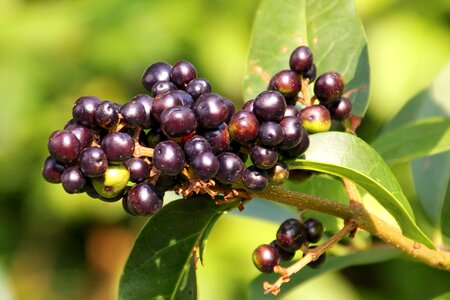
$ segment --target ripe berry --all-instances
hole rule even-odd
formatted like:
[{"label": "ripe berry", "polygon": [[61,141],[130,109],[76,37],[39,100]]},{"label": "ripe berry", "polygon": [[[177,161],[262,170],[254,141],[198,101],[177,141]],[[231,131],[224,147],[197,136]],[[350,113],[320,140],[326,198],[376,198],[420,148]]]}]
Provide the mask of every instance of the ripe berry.
[{"label": "ripe berry", "polygon": [[[326,260],[326,252],[323,253],[323,254],[318,257],[314,260],[307,264],[307,266],[313,269],[319,268]],[[312,249],[316,248],[316,246],[312,246],[308,249]],[[305,256],[305,255],[306,254],[302,255]]]},{"label": "ripe berry", "polygon": [[61,182],[64,189],[67,193],[71,194],[76,193],[80,193],[84,192],[84,188],[86,184],[86,179],[80,169],[76,166],[72,167],[70,167],[64,170],[61,177]]},{"label": "ripe berry", "polygon": [[327,108],[329,111],[332,119],[340,121],[347,119],[350,115],[352,107],[352,105],[349,99],[345,97],[341,97],[334,101],[332,102],[327,105]]},{"label": "ripe berry", "polygon": [[153,87],[156,82],[162,81],[166,81],[170,80],[170,74],[172,67],[168,64],[164,62],[158,62],[149,66],[145,71],[142,77],[142,83],[145,89],[146,89],[150,92],[151,92]]},{"label": "ripe berry", "polygon": [[283,70],[274,75],[271,79],[269,84],[268,89],[277,91],[281,93],[285,97],[295,97],[301,89],[301,83],[299,77],[297,73],[290,70]]},{"label": "ripe berry", "polygon": [[185,61],[181,61],[177,63],[173,66],[173,67],[170,74],[171,81],[177,85],[179,87],[183,87],[196,77],[197,73],[195,67],[189,62]]},{"label": "ripe berry", "polygon": [[162,112],[171,107],[178,106],[186,106],[181,97],[182,96],[180,92],[182,92],[183,91],[173,90],[159,95],[155,97],[154,101],[153,101],[151,113],[155,120],[159,122],[161,121],[160,118]]},{"label": "ripe berry", "polygon": [[293,148],[286,150],[280,150],[280,153],[283,157],[288,158],[296,158],[302,154],[308,149],[309,145],[309,136],[304,127],[301,127],[302,133],[302,137],[299,144]]},{"label": "ripe berry", "polygon": [[65,167],[61,164],[56,161],[56,159],[51,156],[50,156],[46,158],[42,171],[42,175],[46,181],[50,182],[51,183],[60,183],[61,181],[61,176],[65,169]]},{"label": "ripe berry", "polygon": [[211,152],[202,152],[196,156],[192,159],[191,165],[195,173],[200,179],[204,180],[208,180],[215,176],[219,168],[219,162],[216,156]]},{"label": "ripe berry", "polygon": [[86,96],[84,97],[80,97],[74,104],[72,111],[73,118],[78,124],[86,126],[90,128],[95,128],[96,126],[95,118],[94,117],[97,106],[103,102],[98,98],[93,96]]},{"label": "ripe berry", "polygon": [[307,241],[311,243],[315,243],[319,241],[321,238],[324,231],[324,229],[323,225],[319,220],[311,218],[310,218],[303,222],[307,232]]},{"label": "ripe berry", "polygon": [[202,136],[198,135],[195,135],[188,139],[184,145],[184,150],[187,157],[189,161],[191,161],[199,154],[203,152],[211,152],[212,150],[211,146],[207,140]]},{"label": "ripe berry", "polygon": [[227,117],[225,121],[225,123],[227,123],[228,124],[231,119],[232,115],[234,114],[236,109],[234,105],[231,101],[227,99],[222,97],[222,100],[228,108],[228,112],[229,112]]},{"label": "ripe berry", "polygon": [[205,131],[202,133],[203,135],[211,146],[212,150],[213,153],[218,154],[219,154],[227,150],[230,146],[231,141],[230,140],[230,136],[228,126],[224,123],[222,123],[218,128],[213,130]]},{"label": "ripe berry", "polygon": [[128,169],[130,173],[130,177],[129,181],[136,183],[142,182],[143,181],[149,178],[151,168],[149,164],[147,162],[140,158],[131,158],[125,162],[125,164]]},{"label": "ripe berry", "polygon": [[250,157],[254,165],[259,168],[264,170],[272,168],[277,162],[278,160],[278,153],[276,150],[262,147],[263,146],[256,145],[251,148],[250,153]]},{"label": "ripe berry", "polygon": [[241,144],[246,144],[255,141],[258,135],[259,127],[259,123],[255,115],[251,112],[245,110],[241,110],[234,114],[231,119],[229,123],[229,130],[231,138],[235,141]]},{"label": "ripe berry", "polygon": [[317,78],[314,88],[314,93],[321,103],[325,103],[337,100],[341,95],[343,91],[344,87],[344,83],[342,78],[340,74],[335,72],[328,72],[324,73]]},{"label": "ripe berry", "polygon": [[170,138],[175,138],[182,137],[188,135],[194,131],[197,126],[197,120],[194,113],[190,108],[183,106],[175,106],[165,110],[161,115],[161,128],[165,135]]},{"label": "ripe berry", "polygon": [[331,121],[331,117],[329,111],[324,106],[320,105],[311,105],[313,106],[308,106],[302,109],[299,113],[298,117],[301,123],[308,132],[313,133],[325,132],[329,130],[332,124]]},{"label": "ripe berry", "polygon": [[276,91],[264,91],[257,96],[254,103],[253,112],[259,121],[273,121],[280,122],[284,115],[286,108],[286,102],[282,94]]},{"label": "ripe berry", "polygon": [[108,167],[108,163],[107,158],[105,152],[101,148],[97,147],[87,147],[81,151],[79,160],[80,162],[80,168],[84,175],[91,177],[97,177],[103,175],[106,171]]},{"label": "ripe berry", "polygon": [[283,184],[285,182],[289,179],[290,173],[286,164],[282,162],[277,162],[272,168],[268,170],[268,178],[270,183],[277,185]]},{"label": "ripe berry", "polygon": [[184,153],[181,147],[173,141],[169,140],[158,143],[154,149],[153,164],[164,174],[175,176],[185,167],[185,158]]},{"label": "ripe berry", "polygon": [[284,250],[290,252],[294,252],[301,248],[301,247],[306,241],[306,236],[307,234],[306,229],[302,223],[298,219],[290,218],[292,219],[285,220],[280,226],[276,234],[276,239],[279,246]]},{"label": "ripe berry", "polygon": [[114,199],[115,201],[119,200],[122,194],[124,189],[127,185],[130,177],[130,173],[125,165],[119,164],[121,165],[110,165],[104,174],[104,175],[92,179],[92,184],[96,192],[102,197],[108,199]]},{"label": "ripe berry", "polygon": [[303,78],[308,79],[309,79],[309,83],[311,83],[316,79],[317,71],[316,65],[313,63],[310,69],[308,70],[303,74]]},{"label": "ripe berry", "polygon": [[126,127],[133,128],[137,127],[143,124],[143,123],[146,119],[146,112],[145,108],[141,103],[132,101],[125,104],[121,107],[119,111],[123,118],[124,124],[125,122]]},{"label": "ripe berry", "polygon": [[313,54],[310,48],[306,46],[298,46],[292,53],[290,57],[289,63],[291,70],[292,70],[298,73],[303,73],[310,69],[313,63]]},{"label": "ripe berry", "polygon": [[101,143],[101,147],[105,153],[107,157],[108,162],[113,163],[118,163],[123,162],[132,157],[134,151],[135,145],[133,138],[129,135],[125,133],[118,132],[108,134],[104,137]]},{"label": "ripe berry", "polygon": [[145,110],[145,118],[142,124],[142,128],[145,129],[149,129],[153,127],[154,120],[153,119],[151,113],[154,98],[146,94],[138,94],[129,101],[139,103],[143,105]]},{"label": "ripe berry", "polygon": [[109,101],[105,101],[100,104],[97,107],[95,111],[95,115],[94,115],[96,123],[101,127],[107,129],[114,127],[118,122],[119,120],[119,112],[116,106],[116,105]]},{"label": "ripe berry", "polygon": [[66,130],[70,132],[76,136],[80,143],[80,148],[83,149],[91,145],[94,139],[94,137],[90,129],[82,125],[79,125],[75,123],[73,124],[69,124],[64,127],[64,130]]},{"label": "ripe berry", "polygon": [[258,135],[259,141],[260,141],[262,145],[269,146],[275,146],[282,142],[284,137],[283,130],[280,124],[271,121],[267,121],[262,123],[259,128]]},{"label": "ripe berry", "polygon": [[244,104],[241,110],[245,110],[251,112],[253,112],[253,109],[255,100],[251,99],[253,100],[250,100],[244,103]]},{"label": "ripe berry", "polygon": [[162,94],[169,91],[178,89],[177,88],[177,87],[173,82],[169,81],[157,81],[153,86],[151,90],[151,94],[155,97],[160,94]]},{"label": "ripe berry", "polygon": [[244,185],[251,190],[261,190],[265,188],[268,184],[268,177],[267,172],[266,170],[262,170],[254,166],[249,167],[243,171],[242,178]]},{"label": "ripe berry", "polygon": [[70,163],[75,162],[78,158],[81,148],[80,142],[75,135],[70,132],[66,130],[59,130],[52,133],[48,141],[48,149],[51,155],[58,161],[65,163]]},{"label": "ripe berry", "polygon": [[194,111],[198,121],[200,127],[208,129],[214,129],[224,122],[225,122],[229,114],[229,110],[228,107],[222,99],[223,99],[220,95],[213,93],[208,93],[200,96],[197,100],[194,107]]},{"label": "ripe berry", "polygon": [[196,99],[200,96],[204,94],[212,92],[211,91],[211,86],[208,80],[201,78],[193,78],[187,85],[185,91],[189,93],[193,98],[194,99]]},{"label": "ripe berry", "polygon": [[314,173],[313,171],[307,170],[297,169],[299,170],[291,170],[290,173],[290,180],[294,182],[300,183],[312,177]]},{"label": "ripe berry", "polygon": [[289,116],[296,117],[297,117],[298,113],[298,112],[294,105],[287,105],[286,110],[284,116],[285,117]]},{"label": "ripe berry", "polygon": [[280,255],[278,251],[272,246],[267,244],[264,244],[257,247],[254,251],[252,257],[253,262],[256,268],[260,271],[266,273],[271,273],[274,271],[274,267],[280,263]]},{"label": "ripe berry", "polygon": [[236,154],[229,152],[224,152],[218,156],[219,168],[216,177],[221,183],[226,184],[231,184],[240,179],[242,175],[244,169],[244,165],[242,160]]},{"label": "ripe berry", "polygon": [[282,128],[284,137],[282,142],[278,145],[280,149],[291,149],[298,145],[302,139],[303,133],[302,127],[300,123],[296,117],[292,117],[288,116],[283,118],[280,123],[280,125]]},{"label": "ripe berry", "polygon": [[282,249],[278,244],[276,240],[273,240],[270,244],[270,246],[274,247],[278,252],[280,256],[281,261],[289,261],[293,259],[295,255],[295,252],[289,252]]},{"label": "ripe berry", "polygon": [[160,210],[162,206],[163,202],[162,197],[159,196],[154,186],[146,183],[138,183],[131,188],[124,199],[124,206],[128,212],[134,215],[144,216],[154,214]]}]

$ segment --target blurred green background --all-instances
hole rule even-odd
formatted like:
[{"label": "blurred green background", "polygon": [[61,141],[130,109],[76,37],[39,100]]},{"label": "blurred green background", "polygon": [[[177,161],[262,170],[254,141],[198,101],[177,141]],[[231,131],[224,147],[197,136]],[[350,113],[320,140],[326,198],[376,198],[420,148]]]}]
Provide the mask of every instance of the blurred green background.
[{"label": "blurred green background", "polygon": [[[259,1],[193,0],[154,0],[150,1],[126,0],[69,1],[65,0],[0,0],[0,172],[0,299],[115,299],[119,276],[136,234],[146,219],[126,217],[119,203],[105,203],[80,195],[67,195],[60,185],[47,184],[40,176],[41,166],[47,154],[47,138],[51,132],[62,127],[70,117],[72,104],[81,95],[92,95],[122,103],[144,91],[140,84],[140,75],[149,64],[161,60],[173,63],[182,59],[190,60],[197,68],[199,76],[210,79],[214,90],[233,100],[239,107],[242,102],[242,84],[253,16]],[[424,1],[418,0],[357,0],[356,4],[367,31],[372,72],[371,105],[358,135],[370,141],[382,123],[391,117],[406,100],[431,83],[450,57],[450,2],[445,0]],[[450,289],[450,275],[401,258],[391,262],[365,267],[356,267],[319,277],[306,283],[296,292],[304,299],[427,299]],[[206,266],[199,271],[200,299],[245,299],[247,283],[258,273],[251,264],[250,254],[258,244],[271,240],[278,224],[239,216],[235,214],[222,218],[213,232],[206,255]]]}]

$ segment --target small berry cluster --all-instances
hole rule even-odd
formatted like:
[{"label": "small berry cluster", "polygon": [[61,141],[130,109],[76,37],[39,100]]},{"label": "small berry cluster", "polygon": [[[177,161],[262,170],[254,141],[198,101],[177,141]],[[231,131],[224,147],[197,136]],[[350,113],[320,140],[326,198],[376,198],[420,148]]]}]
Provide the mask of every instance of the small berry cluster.
[{"label": "small berry cluster", "polygon": [[[309,249],[313,249],[317,246],[309,246],[309,243],[316,243],[321,239],[324,229],[323,225],[319,220],[311,218],[302,223],[297,219],[292,218],[284,221],[280,226],[276,234],[276,239],[269,244],[262,244],[255,249],[252,256],[255,267],[260,271],[266,273],[270,273],[274,272],[274,267],[279,265],[281,261],[289,261],[294,258],[296,251],[301,250],[305,255]],[[326,258],[326,252],[307,265],[312,268],[316,268],[323,264]]]}]

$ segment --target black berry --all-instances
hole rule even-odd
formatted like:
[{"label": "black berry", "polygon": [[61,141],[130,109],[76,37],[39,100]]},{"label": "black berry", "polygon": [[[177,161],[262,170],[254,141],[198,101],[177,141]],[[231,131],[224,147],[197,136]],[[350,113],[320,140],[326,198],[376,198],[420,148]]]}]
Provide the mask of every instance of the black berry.
[{"label": "black berry", "polygon": [[196,77],[197,72],[196,71],[195,67],[189,62],[185,61],[181,61],[177,63],[173,66],[173,67],[170,74],[171,81],[177,85],[179,87],[183,87]]},{"label": "black berry", "polygon": [[113,163],[118,163],[123,162],[132,157],[134,151],[135,145],[133,138],[129,135],[125,133],[118,132],[108,134],[104,137],[101,143],[101,147],[105,153],[107,157],[108,162]]},{"label": "black berry", "polygon": [[272,245],[264,244],[257,247],[254,251],[252,257],[253,262],[256,268],[260,271],[266,273],[271,273],[274,271],[274,267],[280,263],[280,255],[278,251]]},{"label": "black berry", "polygon": [[314,93],[321,103],[325,103],[337,100],[341,95],[343,91],[344,87],[344,83],[342,78],[340,74],[335,72],[328,72],[323,74],[318,77],[315,83],[314,89]]},{"label": "black berry", "polygon": [[321,238],[324,231],[324,229],[323,225],[319,220],[311,218],[310,218],[303,222],[306,229],[307,235],[307,241],[311,243],[317,243]]},{"label": "black berry", "polygon": [[306,46],[298,46],[292,53],[290,57],[289,63],[291,70],[292,70],[298,73],[303,73],[309,70],[311,67],[313,63],[313,56],[312,52],[310,48]]},{"label": "black berry", "polygon": [[219,168],[216,177],[221,183],[226,184],[231,184],[240,179],[242,175],[244,168],[244,164],[240,157],[233,153],[229,152],[224,152],[218,156]]},{"label": "black berry", "polygon": [[243,171],[242,178],[244,185],[251,190],[261,190],[265,188],[268,184],[268,177],[267,172],[266,170],[262,170],[254,166],[249,167]]},{"label": "black berry", "polygon": [[306,236],[307,234],[306,229],[302,223],[298,220],[293,218],[285,221],[281,224],[276,234],[276,239],[279,246],[284,250],[290,252],[294,252],[300,249],[302,245],[306,242]]},{"label": "black berry", "polygon": [[274,121],[279,122],[284,116],[286,108],[286,102],[282,94],[277,91],[264,91],[257,96],[255,100],[253,108],[253,112],[259,121]]},{"label": "black berry", "polygon": [[133,215],[137,215],[144,216],[154,214],[160,210],[162,206],[163,202],[162,198],[156,191],[155,187],[149,184],[145,183],[138,183],[131,188],[127,194],[126,199],[124,205],[127,209],[127,211]]},{"label": "black berry", "polygon": [[81,148],[80,142],[74,134],[66,130],[58,130],[51,134],[48,141],[48,149],[51,155],[58,161],[65,163],[70,163],[75,162],[78,158]]},{"label": "black berry", "polygon": [[166,81],[170,80],[170,74],[172,67],[168,64],[164,62],[158,62],[149,66],[145,71],[142,77],[142,83],[145,88],[150,92],[151,92],[153,87],[156,82],[162,81]]},{"label": "black berry", "polygon": [[173,176],[178,174],[185,166],[185,158],[184,153],[181,147],[173,141],[169,140],[168,141],[164,141],[157,144],[154,150],[153,162],[156,168],[157,168],[164,174]]}]

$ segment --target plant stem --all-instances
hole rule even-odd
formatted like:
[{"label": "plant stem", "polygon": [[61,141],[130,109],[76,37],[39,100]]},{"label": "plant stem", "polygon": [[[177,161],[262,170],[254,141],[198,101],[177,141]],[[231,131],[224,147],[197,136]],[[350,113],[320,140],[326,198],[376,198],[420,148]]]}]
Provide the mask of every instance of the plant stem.
[{"label": "plant stem", "polygon": [[353,220],[358,227],[378,237],[385,242],[394,246],[410,256],[423,262],[433,267],[450,271],[450,253],[445,251],[436,250],[430,249],[424,245],[408,238],[403,235],[400,229],[387,223],[381,219],[367,211],[361,203],[352,203],[352,205],[346,205],[338,203],[328,199],[287,190],[278,186],[270,186],[262,191],[254,192],[252,196],[266,199],[304,209],[310,209],[336,216],[345,220]]}]

